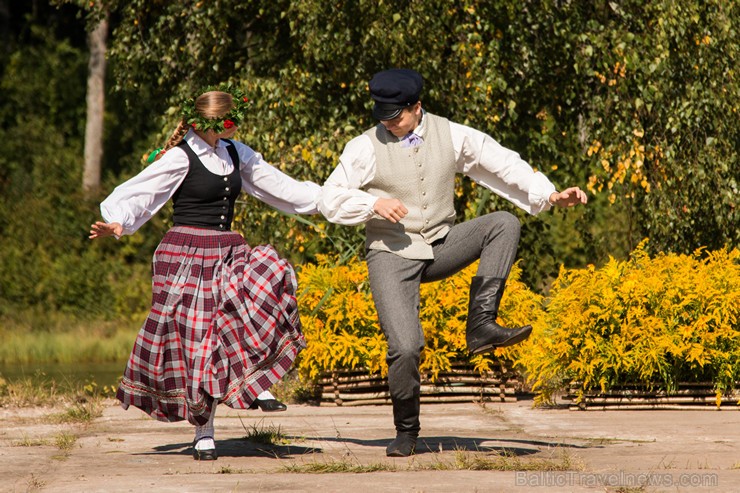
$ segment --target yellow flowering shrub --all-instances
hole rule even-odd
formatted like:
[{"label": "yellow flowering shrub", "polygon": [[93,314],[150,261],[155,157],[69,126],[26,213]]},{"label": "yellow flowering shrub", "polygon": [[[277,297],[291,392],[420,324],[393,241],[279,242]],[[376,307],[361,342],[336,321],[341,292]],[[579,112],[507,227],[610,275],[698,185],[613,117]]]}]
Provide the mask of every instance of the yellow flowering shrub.
[{"label": "yellow flowering shrub", "polygon": [[[378,325],[377,316],[370,291],[365,262],[356,259],[345,265],[334,265],[334,259],[321,255],[316,264],[304,264],[298,273],[298,300],[307,348],[301,355],[299,367],[304,378],[315,381],[323,372],[348,369],[365,369],[370,373],[387,374],[386,356],[387,343]],[[437,282],[421,284],[420,319],[427,343],[421,357],[420,370],[434,381],[439,372],[449,370],[454,362],[471,362],[477,371],[483,372],[495,369],[494,362],[502,360],[511,364],[518,353],[514,348],[500,349],[496,355],[481,355],[470,359],[467,354],[465,331],[470,282],[477,268],[477,262],[448,279]],[[507,283],[507,290],[502,301],[500,312],[502,323],[522,324],[531,319],[541,319],[542,300],[519,281],[520,268],[515,266]]]},{"label": "yellow flowering shrub", "polygon": [[646,389],[675,390],[681,382],[711,383],[718,395],[733,388],[740,378],[740,250],[709,252],[697,251],[692,255],[660,254],[650,259],[642,243],[627,261],[610,260],[604,267],[572,270],[561,269],[547,302],[545,322],[518,353],[517,365],[527,373],[540,403],[549,400],[553,393],[573,382],[578,384],[579,399],[588,391],[605,391],[618,385],[636,385]]},{"label": "yellow flowering shrub", "polygon": [[[450,369],[453,363],[469,363],[480,373],[499,369],[502,363],[526,376],[537,396],[536,403],[548,402],[554,394],[576,384],[581,398],[585,392],[603,392],[618,386],[637,386],[649,390],[673,391],[682,383],[709,383],[719,395],[734,388],[740,377],[740,250],[696,251],[693,255],[661,254],[651,259],[642,243],[627,261],[611,260],[602,268],[562,269],[547,298],[530,291],[519,279],[521,269],[514,265],[500,308],[499,323],[508,326],[534,325],[531,337],[522,343],[471,358],[467,353],[465,331],[470,281],[478,265],[474,264],[446,280],[421,285],[420,319],[427,343],[421,357],[421,372],[434,381],[439,373]],[[299,273],[299,305],[308,348],[302,353],[299,366],[304,379],[315,380],[324,372],[361,369],[386,376],[386,341],[378,326],[364,262],[355,260],[337,267],[329,257],[320,257],[318,263],[304,265]]]}]

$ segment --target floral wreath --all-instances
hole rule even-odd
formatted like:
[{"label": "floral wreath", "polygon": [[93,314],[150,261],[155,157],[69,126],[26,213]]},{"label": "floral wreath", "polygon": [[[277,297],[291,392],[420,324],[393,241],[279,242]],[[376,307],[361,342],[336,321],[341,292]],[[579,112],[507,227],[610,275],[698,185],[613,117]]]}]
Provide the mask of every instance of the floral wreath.
[{"label": "floral wreath", "polygon": [[239,125],[246,117],[247,110],[251,102],[240,89],[230,86],[222,86],[218,87],[208,86],[200,94],[211,91],[219,91],[231,94],[234,102],[234,108],[222,117],[209,119],[202,116],[195,109],[195,98],[190,98],[183,102],[181,106],[181,111],[183,119],[187,125],[191,126],[195,129],[205,132],[212,130],[217,134],[224,132],[225,130]]}]

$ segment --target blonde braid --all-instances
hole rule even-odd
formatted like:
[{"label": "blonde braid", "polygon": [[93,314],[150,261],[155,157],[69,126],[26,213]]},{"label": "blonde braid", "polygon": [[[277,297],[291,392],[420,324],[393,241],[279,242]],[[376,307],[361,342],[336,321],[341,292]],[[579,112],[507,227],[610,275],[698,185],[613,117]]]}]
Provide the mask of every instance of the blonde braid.
[{"label": "blonde braid", "polygon": [[184,120],[180,120],[177,127],[173,133],[168,140],[163,149],[163,153],[180,143],[190,127],[187,124]]},{"label": "blonde braid", "polygon": [[177,127],[167,141],[164,147],[160,149],[155,158],[149,162],[153,162],[159,159],[170,149],[176,146],[180,143],[190,127],[189,127],[184,119],[179,122]]}]

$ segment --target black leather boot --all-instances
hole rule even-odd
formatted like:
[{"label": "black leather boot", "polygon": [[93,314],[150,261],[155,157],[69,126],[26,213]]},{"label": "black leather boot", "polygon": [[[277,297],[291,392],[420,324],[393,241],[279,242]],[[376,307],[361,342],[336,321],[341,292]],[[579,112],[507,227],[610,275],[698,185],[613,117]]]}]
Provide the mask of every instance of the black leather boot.
[{"label": "black leather boot", "polygon": [[414,454],[417,440],[420,429],[419,412],[420,414],[420,398],[417,396],[409,399],[392,399],[393,403],[393,408],[394,422],[396,429],[396,437],[388,446],[386,450],[387,457],[406,457]]},{"label": "black leather boot", "polygon": [[470,291],[470,298],[466,329],[466,337],[468,350],[471,355],[479,354],[500,347],[510,346],[526,339],[532,331],[531,324],[518,328],[509,328],[501,326],[496,322],[499,306],[505,286],[506,279],[484,276],[475,276],[472,280]]}]

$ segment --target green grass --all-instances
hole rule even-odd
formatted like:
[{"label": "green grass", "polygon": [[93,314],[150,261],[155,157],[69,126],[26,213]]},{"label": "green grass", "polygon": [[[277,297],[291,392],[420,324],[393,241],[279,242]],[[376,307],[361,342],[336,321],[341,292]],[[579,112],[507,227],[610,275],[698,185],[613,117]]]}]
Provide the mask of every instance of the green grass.
[{"label": "green grass", "polygon": [[90,399],[86,399],[74,403],[62,413],[55,415],[55,418],[61,423],[87,424],[91,422],[96,418],[102,416],[103,408],[99,398],[92,398]]},{"label": "green grass", "polygon": [[0,321],[0,339],[4,340],[0,348],[0,364],[5,365],[40,363],[73,363],[90,362],[95,363],[125,361],[129,354],[139,328],[130,322],[124,323],[105,321],[81,321],[59,315],[50,315],[52,322],[46,322],[3,317]]},{"label": "green grass", "polygon": [[[68,314],[57,312],[43,312],[37,309],[25,309],[4,310],[0,308],[0,367],[15,367],[51,365],[52,370],[56,366],[109,363],[120,363],[122,370],[128,358],[144,315],[118,321],[102,320],[83,320]],[[77,382],[69,383],[53,379],[38,371],[32,375],[10,378],[0,372],[0,406],[11,406],[15,407],[53,405],[75,394],[114,396],[116,389],[110,386],[99,386],[94,382],[87,382],[82,390]],[[320,399],[315,395],[316,387],[306,387],[299,378],[297,369],[293,368],[271,390],[278,399],[288,403],[314,402]]]},{"label": "green grass", "polygon": [[54,442],[55,446],[60,450],[60,454],[52,456],[53,459],[60,460],[65,460],[69,457],[71,450],[76,443],[78,437],[74,434],[63,431],[54,437]]},{"label": "green grass", "polygon": [[34,376],[21,378],[11,382],[0,376],[0,407],[15,407],[48,406],[57,404],[66,398],[65,394],[69,393],[69,389],[62,389],[58,383],[52,379],[47,379],[44,374],[37,372]]},{"label": "green grass", "polygon": [[557,458],[528,458],[524,459],[514,455],[506,454],[492,457],[464,450],[455,450],[453,461],[437,461],[431,468],[438,470],[466,470],[523,471],[564,471],[579,470],[583,468],[582,464],[565,451],[561,452]]},{"label": "green grass", "polygon": [[11,381],[7,380],[0,375],[0,407],[35,407],[44,406],[51,407],[63,405],[70,406],[64,414],[58,421],[69,422],[84,422],[98,416],[101,411],[100,398],[114,396],[115,390],[112,386],[98,386],[95,382],[81,383],[60,383],[54,379],[47,376],[38,370],[33,376],[25,377]]},{"label": "green grass", "polygon": [[15,440],[11,442],[11,446],[16,447],[30,447],[45,446],[49,444],[49,440],[41,438],[35,438],[25,437],[19,440]]},{"label": "green grass", "polygon": [[77,440],[77,436],[73,434],[66,432],[62,432],[55,436],[54,441],[57,448],[62,451],[67,452],[72,449],[75,444]]},{"label": "green grass", "polygon": [[[9,372],[18,368],[51,365],[72,366],[76,365],[108,363],[127,361],[138,330],[138,323],[130,321],[81,320],[71,315],[57,312],[42,312],[38,309],[0,310],[0,366],[7,367]],[[33,406],[54,406],[84,397],[111,396],[116,390],[110,385],[100,386],[92,380],[84,383],[67,381],[64,377],[52,378],[39,369],[32,374],[12,377],[0,374],[0,406],[20,407]],[[92,409],[78,408],[69,409],[66,419],[77,422],[86,420],[85,414],[91,413]]]},{"label": "green grass", "polygon": [[223,466],[218,470],[217,469],[216,474],[246,474],[250,472],[250,471],[244,469],[234,468],[230,466]]},{"label": "green grass", "polygon": [[262,420],[256,425],[245,426],[240,416],[239,419],[243,427],[247,434],[243,438],[244,440],[259,444],[268,445],[284,445],[289,443],[286,435],[281,432],[280,426],[270,425],[266,426],[262,424]]},{"label": "green grass", "polygon": [[34,474],[31,474],[31,476],[27,482],[27,491],[30,492],[42,489],[46,485],[45,481],[36,478]]},{"label": "green grass", "polygon": [[284,472],[307,474],[355,473],[368,473],[385,471],[386,472],[395,472],[399,470],[395,464],[382,462],[365,465],[359,464],[346,459],[341,460],[319,461],[300,464],[295,463],[286,465],[280,469]]},{"label": "green grass", "polygon": [[558,456],[551,458],[528,458],[524,459],[514,456],[506,455],[491,457],[489,455],[465,450],[456,450],[450,460],[442,453],[435,453],[432,461],[428,464],[423,464],[417,461],[415,457],[410,457],[406,466],[400,467],[394,462],[381,462],[364,465],[355,460],[344,458],[340,460],[317,461],[298,464],[294,463],[286,465],[281,468],[282,472],[316,474],[345,473],[369,473],[383,471],[387,472],[406,471],[422,471],[426,470],[447,471],[467,470],[472,471],[570,471],[583,469],[583,464],[566,452],[562,452]]}]

